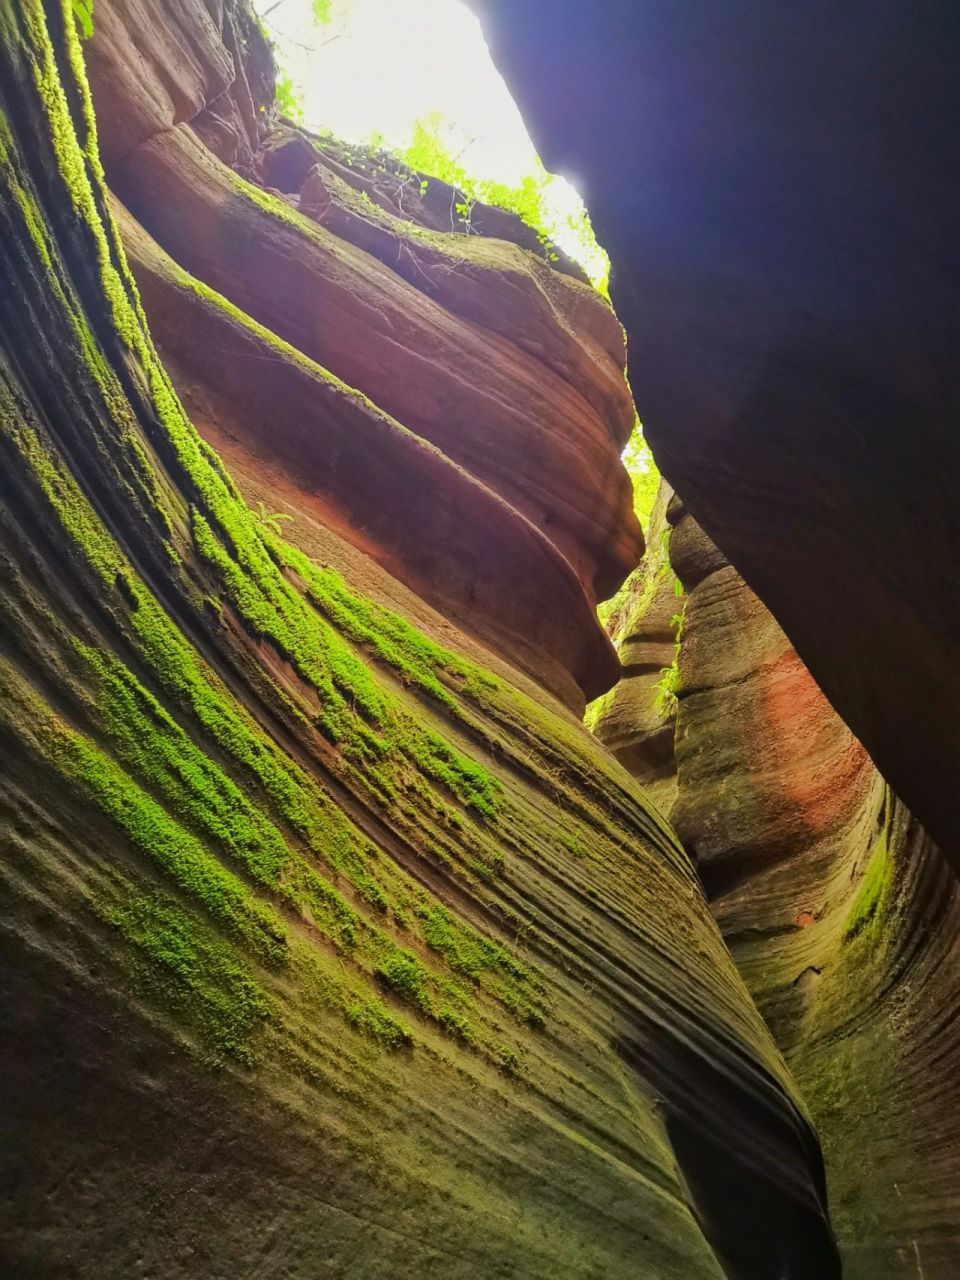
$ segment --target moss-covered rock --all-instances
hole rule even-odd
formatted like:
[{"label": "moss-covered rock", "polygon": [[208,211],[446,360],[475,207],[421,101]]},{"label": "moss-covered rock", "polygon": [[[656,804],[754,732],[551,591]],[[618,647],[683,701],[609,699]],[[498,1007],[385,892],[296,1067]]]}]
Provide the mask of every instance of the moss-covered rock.
[{"label": "moss-covered rock", "polygon": [[[791,1081],[725,950],[684,852],[637,785],[544,688],[431,607],[335,530],[281,472],[237,451],[236,479],[194,428],[155,350],[106,195],[71,4],[0,3],[0,466],[0,864],[3,986],[2,1261],[9,1274],[196,1277],[248,1271],[264,1276],[656,1276],[658,1280],[763,1276],[786,1251],[793,1275],[812,1280],[836,1274],[816,1143]],[[220,39],[202,5],[186,21],[197,40]],[[99,0],[101,32],[127,10]],[[275,340],[250,329],[268,360]],[[225,5],[225,31],[236,31],[237,9]],[[275,215],[253,202],[251,224]]]}]

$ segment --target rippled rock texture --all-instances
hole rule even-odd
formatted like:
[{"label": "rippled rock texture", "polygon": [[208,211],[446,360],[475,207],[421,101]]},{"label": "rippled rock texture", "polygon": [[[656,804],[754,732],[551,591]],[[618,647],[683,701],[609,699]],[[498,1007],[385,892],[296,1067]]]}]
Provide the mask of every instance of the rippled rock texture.
[{"label": "rippled rock texture", "polygon": [[[675,800],[666,813],[693,858],[734,958],[800,1085],[824,1142],[831,1207],[849,1278],[949,1280],[959,1266],[960,1128],[958,1121],[960,930],[957,883],[942,855],[890,790],[857,740],[835,714],[775,621],[675,497],[668,508],[670,561],[686,588],[675,726]],[[657,623],[655,602],[626,615],[618,630],[627,677],[601,704],[597,735],[613,744],[635,723],[644,736],[654,700],[630,672],[627,656]],[[633,755],[632,770],[644,783],[651,774],[650,757]],[[638,717],[630,709],[645,696],[646,712]]]},{"label": "rippled rock texture", "polygon": [[[640,549],[616,455],[631,412],[619,375],[619,334],[610,312],[571,275],[552,273],[520,244],[420,239],[387,209],[358,231],[356,203],[318,158],[291,201],[258,186],[275,155],[269,56],[242,6],[98,0],[89,59],[111,198],[104,181],[72,12],[78,5],[0,2],[0,883],[2,887],[2,1270],[16,1276],[476,1276],[762,1280],[786,1266],[794,1280],[837,1276],[817,1142],[794,1085],[725,948],[684,850],[636,783],[583,729],[568,707],[611,680],[611,653],[590,615],[594,596],[617,584]],[[376,256],[387,234],[435,284],[416,286]],[[500,271],[509,277],[518,312],[488,310]]]}]

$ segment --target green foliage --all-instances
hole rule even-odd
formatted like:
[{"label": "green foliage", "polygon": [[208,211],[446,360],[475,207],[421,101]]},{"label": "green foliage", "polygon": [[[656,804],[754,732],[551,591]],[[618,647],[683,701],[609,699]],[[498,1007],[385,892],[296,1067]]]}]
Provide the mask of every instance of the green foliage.
[{"label": "green foliage", "polygon": [[535,1029],[542,1029],[545,1024],[545,1015],[541,1005],[528,998],[513,985],[501,984],[497,990],[498,997],[511,1014],[520,1022],[525,1023]]},{"label": "green foliage", "polygon": [[[333,663],[328,684],[361,704],[382,730],[379,739],[368,733],[359,747],[341,720],[326,725],[347,753],[358,751],[369,772],[379,777],[388,794],[392,790],[389,756],[398,751],[427,776],[442,783],[479,816],[494,818],[500,806],[501,784],[485,768],[456,751],[438,734],[422,726],[385,690],[378,690],[366,668],[331,630],[326,649]],[[298,573],[307,585],[308,597],[349,639],[371,646],[381,660],[390,665],[405,679],[429,693],[456,715],[458,705],[438,679],[438,670],[454,671],[474,686],[495,686],[493,677],[440,648],[398,615],[352,593],[335,570],[317,567],[297,549],[285,544],[270,544],[276,560]],[[378,768],[376,761],[378,756],[385,762]]]},{"label": "green foliage", "polygon": [[[549,201],[550,188],[558,179],[546,170],[539,159],[535,160],[533,171],[514,186],[475,177],[468,172],[441,137],[441,118],[435,114],[416,122],[409,146],[398,153],[400,160],[418,175],[438,178],[462,192],[466,198],[456,203],[455,208],[461,230],[469,232],[473,205],[480,202],[502,208],[515,214],[536,231],[547,262],[556,262],[560,258],[553,241],[558,229]],[[609,275],[609,258],[598,245],[586,209],[581,209],[579,213],[565,216],[564,229],[578,246],[578,259],[599,291],[605,294]]]},{"label": "green foliage", "polygon": [[413,1035],[409,1026],[390,1012],[379,998],[372,996],[348,1005],[346,1012],[348,1020],[355,1028],[384,1046],[393,1049],[409,1046],[413,1041]]},{"label": "green foliage", "polygon": [[60,740],[58,758],[65,773],[87,788],[102,809],[142,852],[157,863],[181,889],[204,907],[211,917],[240,938],[265,961],[275,964],[284,962],[287,943],[286,930],[275,912],[249,892],[244,883],[222,866],[202,845],[92,742],[77,733],[66,732]]},{"label": "green foliage", "polygon": [[631,479],[634,496],[634,510],[646,537],[648,532],[650,519],[659,487],[661,477],[649,447],[643,435],[642,427],[638,416],[633,432],[622,453],[621,460]]},{"label": "green foliage", "polygon": [[671,574],[673,581],[673,590],[675,597],[680,598],[684,595],[683,584],[673,570],[669,552],[673,530],[673,526],[667,526],[662,531],[660,536],[661,560],[659,571],[660,578]]},{"label": "green foliage", "polygon": [[[116,749],[147,786],[263,886],[278,894],[299,910],[308,909],[312,922],[338,947],[355,947],[360,918],[337,890],[287,844],[277,827],[244,793],[218,764],[206,756],[122,664],[83,647],[80,651],[99,680],[101,713],[104,727]],[[355,877],[361,896],[384,910],[387,895],[365,872]]]},{"label": "green foliage", "polygon": [[[486,971],[497,972],[504,986],[489,993],[536,1026],[535,980],[501,944],[483,938],[418,889],[392,858],[381,858],[385,888],[370,868],[379,853],[308,773],[270,737],[206,662],[192,640],[228,609],[290,661],[317,694],[319,725],[337,745],[330,768],[401,811],[411,825],[439,815],[458,849],[501,815],[502,789],[497,779],[431,728],[431,719],[366,659],[383,663],[474,732],[464,698],[486,707],[501,688],[493,677],[442,649],[399,617],[352,593],[338,574],[318,569],[281,542],[282,516],[248,510],[219,460],[193,429],[152,346],[122,247],[106,208],[81,62],[69,107],[48,40],[30,71],[50,113],[60,173],[106,300],[94,335],[76,299],[66,308],[76,350],[64,351],[92,380],[108,458],[91,459],[85,479],[103,469],[97,498],[110,508],[116,478],[125,521],[138,526],[131,541],[156,573],[148,587],[129,562],[108,521],[81,488],[51,434],[2,414],[6,465],[35,505],[37,527],[56,535],[89,594],[102,600],[102,633],[89,629],[64,659],[71,673],[58,714],[38,695],[19,695],[38,758],[63,781],[65,794],[100,825],[106,819],[128,838],[111,841],[112,854],[165,879],[171,893],[127,891],[100,911],[138,956],[136,963],[172,1007],[186,1013],[219,1053],[248,1061],[250,1039],[272,1012],[252,972],[277,991],[299,992],[310,983],[359,1030],[392,1047],[410,1041],[411,1031],[377,998],[349,987],[345,972],[370,985],[372,971],[456,1038],[489,1051],[466,1018],[480,996],[396,944],[381,926],[390,917],[479,986]],[[58,251],[17,172],[10,132],[0,117],[0,175],[35,259],[59,289]],[[112,342],[144,376],[122,387],[103,348]],[[357,893],[353,904],[315,869],[315,860],[343,872]],[[292,738],[311,727],[291,699],[287,704]],[[152,461],[154,450],[165,459],[164,493]],[[318,944],[320,934],[341,948],[335,958]],[[108,633],[124,660],[100,647]],[[9,720],[12,705],[4,692],[0,713]],[[176,599],[177,623],[164,606]],[[416,799],[401,809],[405,789]]]},{"label": "green foliage", "polygon": [[427,1003],[428,972],[418,958],[407,949],[395,948],[377,964],[375,972],[391,989],[412,1003],[423,1006]]},{"label": "green foliage", "polygon": [[[476,1034],[462,1010],[470,1002],[468,997],[453,984],[442,979],[436,979],[418,958],[408,949],[390,946],[376,966],[375,973],[394,993],[417,1007],[447,1033],[464,1042],[471,1044],[476,1042]],[[459,1007],[453,1008],[447,1001],[451,999]]]},{"label": "green foliage", "polygon": [[465,1017],[458,1011],[449,1008],[445,1008],[439,1011],[437,1020],[444,1031],[463,1043],[468,1044],[475,1043],[476,1037],[473,1028]]},{"label": "green foliage", "polygon": [[444,955],[450,968],[476,981],[485,970],[499,971],[522,981],[528,978],[526,970],[502,945],[479,934],[457,921],[446,907],[437,904],[421,910],[424,940],[430,948]]},{"label": "green foliage", "polygon": [[844,941],[850,941],[859,936],[874,933],[876,927],[882,920],[892,896],[895,867],[890,845],[889,814],[892,807],[888,795],[886,805],[887,819],[870,852],[865,873],[844,925]]},{"label": "green foliage", "polygon": [[660,679],[655,686],[655,707],[660,717],[665,720],[676,713],[678,693],[681,685],[681,674],[679,668],[679,659],[682,643],[685,606],[683,610],[672,616],[671,623],[675,637],[674,659],[670,665],[661,669]]},{"label": "green foliage", "polygon": [[500,1045],[497,1050],[498,1065],[507,1075],[518,1075],[522,1067],[522,1057],[517,1049],[508,1045]]},{"label": "green foliage", "polygon": [[[634,429],[621,455],[621,460],[630,478],[633,490],[634,511],[641,526],[645,539],[649,539],[650,523],[661,481],[661,477],[643,435],[640,420],[636,417]],[[599,621],[612,636],[628,611],[634,612],[638,575],[645,580],[645,591],[651,588],[656,576],[648,568],[652,549],[648,546],[644,561],[626,580],[612,598],[599,604],[597,610]],[[588,725],[595,723],[600,710],[595,701],[591,708]],[[666,549],[660,547],[662,559],[666,563]]]},{"label": "green foliage", "polygon": [[262,527],[278,535],[283,534],[283,522],[292,522],[293,518],[290,514],[280,512],[272,513],[267,512],[264,502],[260,499],[256,509],[251,509],[254,517]]},{"label": "green foliage", "polygon": [[304,116],[302,95],[298,92],[291,77],[286,72],[277,76],[275,87],[275,100],[277,108],[282,115],[299,123],[303,121]]}]

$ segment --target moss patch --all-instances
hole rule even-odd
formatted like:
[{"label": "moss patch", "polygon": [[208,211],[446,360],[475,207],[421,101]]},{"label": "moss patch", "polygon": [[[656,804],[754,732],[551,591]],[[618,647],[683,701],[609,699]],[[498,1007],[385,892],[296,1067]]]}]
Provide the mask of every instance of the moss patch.
[{"label": "moss patch", "polygon": [[872,934],[883,921],[888,903],[892,900],[895,868],[889,842],[889,826],[885,826],[871,849],[863,879],[845,922],[843,933],[845,941],[850,941],[862,934]]},{"label": "moss patch", "polygon": [[96,909],[105,921],[118,930],[136,954],[136,973],[150,995],[181,1015],[199,1032],[217,1061],[229,1056],[249,1066],[254,1060],[256,1040],[270,1012],[270,1000],[237,952],[193,914],[184,910],[174,900],[159,893],[138,894],[130,892],[122,901],[96,903]]}]

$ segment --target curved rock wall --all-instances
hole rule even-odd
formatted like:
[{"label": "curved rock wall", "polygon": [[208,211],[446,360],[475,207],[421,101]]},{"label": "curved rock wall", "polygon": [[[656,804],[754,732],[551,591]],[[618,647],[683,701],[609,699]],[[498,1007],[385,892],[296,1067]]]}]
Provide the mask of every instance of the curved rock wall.
[{"label": "curved rock wall", "polygon": [[[145,233],[126,223],[128,247],[160,347],[198,424],[230,458],[232,441],[287,469],[299,488],[339,515],[341,531],[472,629],[504,646],[575,706],[615,682],[616,664],[592,608],[619,585],[641,554],[642,543],[619,453],[634,424],[622,331],[609,305],[573,271],[558,271],[517,242],[455,231],[448,217],[454,193],[428,178],[425,191],[388,160],[321,142],[279,123],[269,94],[273,63],[257,29],[227,6],[220,31],[190,5],[182,15],[145,17],[134,0],[107,0],[90,47],[91,84],[103,141],[107,182]],[[174,39],[193,52],[181,90],[169,89],[169,48]],[[252,364],[242,345],[257,326],[274,336],[271,357]],[[498,235],[519,234],[517,219],[489,212],[486,221]],[[321,393],[304,402],[308,365]],[[232,57],[239,73],[225,88],[223,66]],[[138,35],[134,62],[130,35],[148,21],[150,36]],[[447,209],[447,231],[438,230],[437,205]],[[407,478],[391,493],[393,474]],[[470,229],[485,226],[482,209]]]},{"label": "curved rock wall", "polygon": [[[695,862],[725,939],[768,1025],[794,1071],[824,1142],[831,1209],[845,1261],[844,1275],[857,1280],[953,1277],[960,1262],[957,1203],[960,1187],[957,1056],[960,1052],[957,884],[942,855],[884,783],[863,748],[833,711],[775,621],[676,498],[669,507],[671,564],[686,588],[675,743],[676,799],[667,814]],[[647,718],[653,700],[636,677],[609,693],[596,733],[607,742],[629,733],[633,701],[645,694]],[[625,665],[644,622],[621,622],[617,640]],[[642,754],[631,761],[636,776],[646,782],[652,765]],[[635,718],[642,739],[648,720]]]},{"label": "curved rock wall", "polygon": [[[784,1266],[798,1280],[837,1276],[818,1145],[792,1080],[726,952],[685,853],[641,790],[561,704],[521,671],[509,635],[487,646],[429,603],[385,567],[383,527],[354,528],[364,467],[346,459],[342,494],[310,436],[324,432],[346,455],[353,426],[383,487],[379,440],[411,502],[416,468],[445,488],[454,463],[320,366],[318,289],[385,361],[390,305],[401,366],[411,379],[421,335],[428,410],[449,390],[451,415],[489,404],[484,383],[458,382],[440,354],[487,351],[504,372],[554,388],[565,379],[493,331],[459,321],[370,256],[240,179],[199,137],[257,173],[262,78],[243,60],[257,33],[233,4],[153,6],[97,0],[94,68],[108,165],[144,222],[212,273],[204,284],[121,214],[148,303],[204,425],[230,444],[229,467],[195,430],[155,349],[104,183],[71,5],[0,0],[0,963],[3,984],[0,1257],[5,1274],[91,1277],[472,1276],[763,1280]],[[568,383],[551,443],[539,422],[527,424],[548,468],[557,537],[511,504],[495,534],[530,566],[538,556],[579,580],[582,599],[637,540],[599,480],[604,458],[616,476],[617,431]],[[276,436],[296,410],[312,416],[298,439],[267,450],[268,403],[250,369],[275,390]],[[599,459],[596,483],[565,506],[561,457]],[[260,249],[273,255],[261,303],[240,285]],[[487,483],[466,514],[492,520],[507,497]],[[496,422],[501,443],[523,429],[520,392]],[[276,281],[297,282],[290,256],[313,276],[286,308]],[[196,210],[196,241],[163,209]],[[482,482],[472,473],[458,479],[457,500]],[[233,288],[250,313],[210,290]],[[209,191],[191,191],[189,172],[209,178]]]},{"label": "curved rock wall", "polygon": [[956,215],[960,194],[954,121],[960,116],[960,9],[950,0],[905,7],[900,0],[814,0],[807,5],[755,4],[755,0],[566,4],[558,21],[556,0],[473,0],[498,64],[549,167],[578,174],[599,237],[613,258],[612,295],[629,334],[631,371],[641,418],[658,464],[712,538],[776,617],[822,689],[953,864],[960,868],[960,734],[960,541],[958,404],[960,255]]},{"label": "curved rock wall", "polygon": [[621,665],[620,681],[587,709],[586,723],[619,760],[642,783],[646,792],[664,814],[669,814],[676,797],[676,765],[675,742],[676,699],[668,673],[678,658],[678,641],[686,598],[670,564],[669,547],[672,531],[666,516],[673,493],[669,485],[661,481],[650,519],[647,552],[616,598],[605,624],[616,645]]}]

